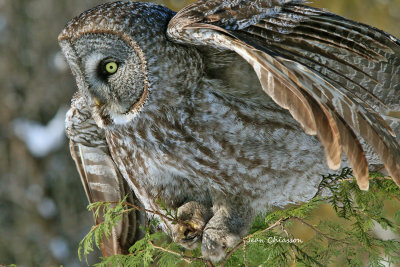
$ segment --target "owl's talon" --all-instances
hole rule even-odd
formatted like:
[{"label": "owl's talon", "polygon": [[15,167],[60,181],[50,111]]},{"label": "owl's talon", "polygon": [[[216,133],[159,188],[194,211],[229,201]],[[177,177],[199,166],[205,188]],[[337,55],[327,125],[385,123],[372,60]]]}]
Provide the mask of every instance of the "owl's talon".
[{"label": "owl's talon", "polygon": [[221,261],[225,257],[227,248],[235,246],[241,240],[240,236],[232,233],[228,232],[228,229],[218,229],[206,228],[203,233],[202,246],[201,248],[203,257],[210,260],[214,263]]},{"label": "owl's talon", "polygon": [[[200,240],[202,233],[203,229],[202,229],[204,225],[203,226],[194,224],[193,222],[189,221],[181,221],[178,227],[175,227],[173,234],[173,238],[175,242],[180,244],[186,248],[191,249],[195,248],[197,246],[196,242]],[[193,227],[196,226],[198,227]]]},{"label": "owl's talon", "polygon": [[[225,256],[228,248],[233,248],[241,241],[241,237],[247,233],[250,226],[251,222],[245,219],[246,218],[252,217],[252,210],[246,205],[240,204],[238,199],[230,198],[234,201],[228,206],[213,206],[214,213],[213,217],[207,223],[203,231],[201,251],[204,258],[213,262],[216,263],[222,260]],[[219,209],[215,208],[219,207]]]},{"label": "owl's talon", "polygon": [[204,227],[207,222],[211,216],[211,211],[201,204],[193,201],[185,204],[178,209],[178,223],[173,226],[173,238],[175,242],[179,244],[188,249],[194,249],[198,243],[201,239]]}]

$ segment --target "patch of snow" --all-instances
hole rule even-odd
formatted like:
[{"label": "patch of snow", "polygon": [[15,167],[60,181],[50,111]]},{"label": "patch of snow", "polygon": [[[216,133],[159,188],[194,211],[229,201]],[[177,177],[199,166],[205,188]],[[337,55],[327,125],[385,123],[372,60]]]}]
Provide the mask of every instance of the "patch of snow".
[{"label": "patch of snow", "polygon": [[373,232],[377,235],[377,237],[383,240],[392,240],[392,239],[400,241],[400,237],[390,229],[384,229],[380,224],[373,220],[374,226]]},{"label": "patch of snow", "polygon": [[45,126],[35,121],[28,120],[24,118],[18,118],[13,121],[13,126],[15,134],[23,141],[24,141],[28,149],[33,156],[38,157],[45,157],[50,153],[58,149],[62,146],[64,141],[66,137],[64,132],[64,128],[65,114],[67,110],[64,107],[59,109],[56,115]]}]

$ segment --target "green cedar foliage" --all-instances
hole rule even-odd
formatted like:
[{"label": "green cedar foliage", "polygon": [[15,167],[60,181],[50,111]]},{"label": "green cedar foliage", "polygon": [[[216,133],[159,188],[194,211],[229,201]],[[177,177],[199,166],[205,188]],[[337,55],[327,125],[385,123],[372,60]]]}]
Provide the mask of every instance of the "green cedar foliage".
[{"label": "green cedar foliage", "polygon": [[[269,211],[256,217],[249,234],[235,247],[229,250],[225,259],[220,262],[217,266],[326,266],[330,265],[347,266],[385,266],[400,263],[400,241],[379,239],[373,232],[374,225],[378,224],[384,229],[389,229],[399,234],[400,222],[400,190],[391,179],[377,173],[371,173],[370,178],[370,191],[361,191],[351,173],[351,169],[345,168],[339,174],[324,176],[316,194],[308,203],[289,207],[285,209]],[[151,231],[158,225],[159,221],[153,220],[148,227],[143,228],[146,236],[134,244],[130,249],[130,255],[117,255],[103,259],[96,266],[151,266],[155,263],[159,266],[214,266],[200,257],[201,253],[199,248],[189,251],[174,243],[164,233]],[[102,209],[104,216],[104,222],[93,227],[87,235],[81,242],[79,248],[79,256],[83,255],[87,256],[97,245],[99,249],[103,237],[108,236],[113,225],[121,219],[123,213],[133,210],[124,200],[115,205],[104,202],[89,205],[89,209],[95,211],[96,217]],[[318,217],[318,223],[311,223],[316,219],[315,210],[328,203],[335,212],[336,216],[327,218]],[[296,237],[295,230],[300,224],[312,231],[312,236],[304,241]],[[397,212],[389,219],[383,207],[389,203],[397,208]],[[168,210],[160,201],[160,206],[165,208],[165,217],[176,222],[176,211]]]}]

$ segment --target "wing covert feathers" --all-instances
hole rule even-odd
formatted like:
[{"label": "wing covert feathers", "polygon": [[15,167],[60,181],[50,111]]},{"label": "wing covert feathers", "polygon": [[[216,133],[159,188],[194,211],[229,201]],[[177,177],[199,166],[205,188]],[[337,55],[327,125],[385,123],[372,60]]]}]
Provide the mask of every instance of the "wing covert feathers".
[{"label": "wing covert feathers", "polygon": [[400,101],[400,42],[397,38],[375,28],[349,20],[328,12],[302,5],[304,1],[277,0],[267,1],[251,1],[241,0],[235,1],[216,0],[212,1],[199,1],[183,9],[170,21],[167,32],[169,37],[176,42],[234,51],[246,60],[253,68],[259,79],[263,89],[276,103],[288,110],[308,134],[317,135],[324,148],[328,166],[336,170],[340,164],[342,151],[346,155],[360,188],[364,190],[368,190],[368,165],[358,136],[371,145],[396,183],[400,187],[400,146],[395,138],[395,133],[380,115],[388,112],[388,105],[398,105]]}]

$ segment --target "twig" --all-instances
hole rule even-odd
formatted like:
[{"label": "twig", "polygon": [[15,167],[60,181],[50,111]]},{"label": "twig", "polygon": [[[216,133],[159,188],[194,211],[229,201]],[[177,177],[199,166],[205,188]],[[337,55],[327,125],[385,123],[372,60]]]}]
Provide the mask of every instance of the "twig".
[{"label": "twig", "polygon": [[192,264],[193,260],[191,258],[174,251],[158,246],[152,243],[150,239],[149,242],[151,245],[152,246],[157,249],[171,254],[175,255],[179,257],[186,262],[190,264],[191,262]]},{"label": "twig", "polygon": [[[327,188],[331,185],[338,182],[352,181],[356,181],[356,178],[354,177],[351,178],[335,179],[330,178],[331,180],[328,182],[324,184],[322,184],[324,180],[324,178],[319,185],[317,191],[313,197],[314,198],[320,195],[323,189]],[[386,177],[369,177],[369,180],[379,179],[380,180],[392,180],[392,177],[388,176],[384,176]],[[345,175],[347,176],[347,174],[342,171],[342,172],[339,176],[339,177]],[[328,179],[330,177],[326,178]],[[345,170],[344,168],[343,170]]]},{"label": "twig", "polygon": [[245,267],[248,267],[248,262],[246,252],[247,254],[246,250],[247,240],[245,240],[243,244],[243,256]]},{"label": "twig", "polygon": [[[132,207],[137,210],[140,210],[145,211],[149,213],[155,214],[159,216],[168,220],[168,221],[172,221],[175,222],[176,220],[165,215],[160,212],[143,208],[128,202],[123,202],[122,205],[126,205]],[[117,204],[120,202],[114,201],[111,202],[109,202],[107,203]]]},{"label": "twig", "polygon": [[393,178],[389,176],[384,176],[386,177],[370,177],[369,180],[377,179],[384,180],[393,180]]},{"label": "twig", "polygon": [[[122,205],[130,206],[131,207],[137,210],[140,210],[157,215],[169,221],[189,228],[190,229],[191,229],[190,225],[184,223],[180,221],[175,219],[176,218],[171,218],[165,215],[160,212],[153,210],[146,209],[133,204],[128,202],[123,202]],[[120,203],[116,201],[113,201],[109,202],[103,202],[105,203],[118,204]]]},{"label": "twig", "polygon": [[[386,176],[384,177],[369,177],[369,180],[375,180],[373,179],[382,180],[392,180],[392,177]],[[354,178],[349,178],[341,179],[337,180],[341,182],[346,181],[354,181],[357,179],[353,177]]]},{"label": "twig", "polygon": [[349,243],[343,240],[336,239],[331,237],[324,233],[320,231],[312,225],[308,223],[302,219],[298,217],[291,217],[291,219],[294,219],[299,221],[304,224],[310,228],[316,233],[321,235],[327,239],[332,241],[335,242],[341,242],[348,245]]},{"label": "twig", "polygon": [[351,175],[351,169],[347,168],[343,168],[340,174],[336,175],[332,174],[333,175],[323,176],[323,178],[318,186],[318,187],[317,191],[313,197],[314,198],[321,195],[323,189],[327,188],[331,185],[338,182],[338,177],[346,177],[349,175]]},{"label": "twig", "polygon": [[246,240],[255,236],[256,234],[263,233],[272,229],[282,224],[282,222],[286,221],[287,220],[291,218],[281,218],[273,224],[267,228],[261,231],[262,232],[257,232],[253,234],[247,236],[243,239],[247,239]]},{"label": "twig", "polygon": [[191,264],[194,261],[200,261],[206,263],[208,266],[213,267],[214,267],[212,263],[202,258],[197,257],[193,257],[187,256],[171,250],[165,248],[160,246],[155,245],[150,239],[149,242],[154,248],[171,254],[175,255],[179,257],[187,263]]},{"label": "twig", "polygon": [[[295,267],[296,258],[296,254],[292,247],[289,248],[293,255],[294,261],[293,267],[294,265]],[[289,238],[289,234],[283,224],[281,224],[281,228],[284,233],[285,233],[288,238]]]},{"label": "twig", "polygon": [[[242,241],[237,244],[225,257],[223,261],[220,266],[223,267],[224,267],[227,261],[233,253],[242,247],[249,238],[254,237],[254,236],[256,233],[254,233],[243,238]],[[282,222],[288,219],[289,218],[280,218],[278,221],[271,225],[267,228],[261,231],[262,232],[256,232],[258,233],[257,234],[266,232],[278,226],[279,224],[280,226]]]}]

